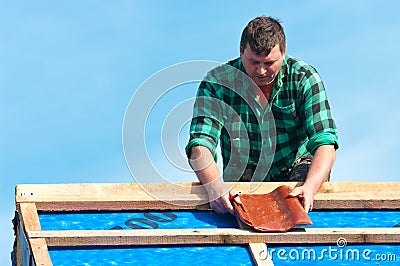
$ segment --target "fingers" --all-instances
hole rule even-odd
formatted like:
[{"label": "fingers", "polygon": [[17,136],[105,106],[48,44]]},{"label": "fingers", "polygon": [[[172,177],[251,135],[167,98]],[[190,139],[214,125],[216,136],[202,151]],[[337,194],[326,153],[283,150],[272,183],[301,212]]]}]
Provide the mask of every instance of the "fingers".
[{"label": "fingers", "polygon": [[242,193],[235,190],[230,190],[229,192],[223,195],[210,203],[211,208],[215,211],[222,214],[227,213],[235,214],[234,213],[234,209],[232,204],[232,200],[233,201],[239,204],[243,204],[242,203],[239,196]]},{"label": "fingers", "polygon": [[303,201],[303,205],[306,212],[309,213],[307,212],[312,211],[313,207],[313,199],[309,197],[305,197]]},{"label": "fingers", "polygon": [[302,187],[295,187],[289,194],[288,196],[291,197],[302,197],[303,192],[301,188]]},{"label": "fingers", "polygon": [[230,201],[234,201],[239,204],[243,204],[242,203],[239,196],[240,196],[241,192],[240,191],[236,192],[235,190],[230,190],[229,193],[229,199]]},{"label": "fingers", "polygon": [[287,196],[292,197],[298,197],[301,201],[304,209],[307,213],[312,210],[313,206],[313,196],[305,191],[303,187],[297,187],[292,190],[292,192]]},{"label": "fingers", "polygon": [[304,197],[306,198],[303,198],[303,207],[307,214],[311,209],[312,207],[311,208],[311,203],[309,198],[308,197]]},{"label": "fingers", "polygon": [[224,214],[225,213],[229,213],[233,214],[234,212],[233,206],[229,200],[229,198],[228,194],[226,194],[222,196],[211,202],[210,203],[211,208],[218,213]]}]

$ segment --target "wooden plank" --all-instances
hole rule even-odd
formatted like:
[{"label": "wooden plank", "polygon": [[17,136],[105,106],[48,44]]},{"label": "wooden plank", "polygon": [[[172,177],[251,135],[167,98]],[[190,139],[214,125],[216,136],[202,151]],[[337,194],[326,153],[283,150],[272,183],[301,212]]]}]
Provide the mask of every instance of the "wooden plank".
[{"label": "wooden plank", "polygon": [[[38,210],[57,211],[103,210],[128,210],[132,209],[143,210],[163,210],[194,209],[204,210],[209,209],[207,192],[198,183],[156,183],[152,184],[62,184],[40,185],[17,185],[16,190],[16,203],[35,202]],[[381,209],[398,209],[400,205],[400,182],[327,182],[321,188],[315,199],[314,209],[354,209],[358,208]],[[298,183],[226,183],[245,193],[268,193],[278,186],[284,184],[294,187]]]},{"label": "wooden plank", "polygon": [[[203,201],[193,200],[178,201],[169,203],[158,201],[133,200],[129,201],[78,201],[72,200],[60,201],[55,201],[36,202],[37,209],[41,211],[94,211],[133,210],[211,210],[209,204]],[[383,195],[376,198],[372,198],[368,196],[363,197],[358,195],[357,199],[345,199],[348,197],[337,196],[340,198],[316,198],[314,201],[314,210],[323,209],[396,209],[400,209],[400,199],[394,199],[391,197],[386,197]]]},{"label": "wooden plank", "polygon": [[[20,258],[21,265],[33,265],[32,263],[33,259],[31,243],[31,239],[29,239],[28,232],[32,230],[41,230],[40,222],[39,219],[35,203],[22,203],[17,205],[20,223],[19,226],[19,235],[17,239],[17,246],[19,246],[19,250],[16,251],[20,253],[16,255]],[[18,263],[19,258],[16,262]]]},{"label": "wooden plank", "polygon": [[72,201],[58,201],[50,202],[52,201],[40,202],[36,202],[37,209],[41,211],[57,212],[80,211],[112,211],[119,210],[117,211],[132,210],[142,211],[149,210],[211,210],[209,204],[205,204],[199,201],[177,201],[177,204],[171,203],[167,203],[160,201],[91,201]]},{"label": "wooden plank", "polygon": [[106,198],[110,200],[124,201],[141,198],[148,200],[157,200],[165,198],[168,199],[170,195],[206,195],[204,189],[197,183],[151,183],[143,184],[129,183],[111,184],[103,183],[101,184],[40,184],[18,185],[16,187],[16,196],[17,202],[44,200],[48,199],[52,201],[59,199],[59,200],[72,199],[80,199],[86,201],[92,201],[98,199],[102,199]]},{"label": "wooden plank", "polygon": [[[269,266],[273,265],[272,259],[269,256],[268,250],[267,249],[267,245],[264,243],[249,243],[248,246],[250,252],[254,263],[259,266],[263,265],[267,265]],[[245,224],[236,216],[236,220],[238,224],[241,229],[248,229],[249,227]]]},{"label": "wooden plank", "polygon": [[160,209],[168,209],[172,210],[183,209],[209,209],[208,201],[208,197],[206,193],[200,193],[203,189],[199,186],[192,183],[180,183],[178,184],[165,183],[161,184],[63,184],[35,185],[17,185],[16,190],[16,199],[17,203],[28,202],[36,202],[38,210],[58,211],[87,210],[124,210],[135,209],[139,210]]},{"label": "wooden plank", "polygon": [[25,231],[37,230],[41,230],[40,222],[39,219],[35,203],[20,203],[19,208],[20,218],[23,225]]},{"label": "wooden plank", "polygon": [[292,231],[284,233],[260,233],[240,229],[228,228],[218,229],[164,229],[150,230],[146,229],[126,230],[74,230],[52,231],[28,231],[29,238],[45,238],[48,246],[73,246],[96,245],[155,245],[196,244],[241,244],[256,243],[279,244],[292,243],[313,244],[317,243],[324,244],[335,244],[339,238],[345,238],[348,243],[400,243],[400,228],[319,228],[295,229]]},{"label": "wooden plank", "polygon": [[33,260],[36,266],[51,266],[52,264],[45,239],[41,238],[37,238],[33,239],[30,239],[30,243],[32,252]]},{"label": "wooden plank", "polygon": [[[126,201],[138,199],[149,200],[163,200],[178,199],[174,196],[189,195],[187,199],[207,199],[207,194],[203,186],[198,183],[194,182],[192,183],[157,183],[137,184],[133,183],[107,184],[42,184],[20,185],[16,185],[16,198],[17,202],[32,202],[49,200],[50,201],[72,199],[79,199],[85,201],[94,201],[97,199],[101,200],[105,198],[111,201]],[[370,192],[380,194],[390,192],[400,192],[400,182],[325,182],[319,190],[319,194],[357,192],[366,193]],[[227,182],[227,186],[230,186],[245,193],[269,193],[277,187],[281,185],[287,185],[293,187],[301,184],[300,183],[290,182],[266,182],[262,183],[250,182],[231,183]]]},{"label": "wooden plank", "polygon": [[[209,204],[205,204],[195,205],[197,202],[189,202],[194,204],[183,207],[183,206],[171,204],[164,204],[161,202],[129,202],[125,201],[117,202],[109,202],[105,201],[93,202],[81,202],[68,201],[64,202],[40,202],[36,204],[39,211],[58,212],[81,211],[113,211],[136,210],[140,211],[149,210],[211,210]],[[338,209],[399,209],[400,204],[400,200],[388,200],[382,199],[376,200],[366,199],[364,200],[315,200],[313,210],[325,210],[329,209],[333,210]]]},{"label": "wooden plank", "polygon": [[250,252],[255,263],[259,266],[263,265],[268,266],[272,266],[274,265],[270,256],[269,255],[267,247],[268,246],[264,243],[249,243],[249,246]]},{"label": "wooden plank", "polygon": [[356,192],[369,192],[376,193],[395,192],[400,192],[400,182],[325,182],[321,187],[318,192],[321,193],[335,193]]},{"label": "wooden plank", "polygon": [[314,205],[313,210],[325,210],[348,209],[368,209],[372,210],[381,209],[390,209],[395,210],[400,208],[400,199],[387,199],[384,197],[377,199],[365,198],[367,199],[348,199],[350,200],[342,199],[314,199]]}]

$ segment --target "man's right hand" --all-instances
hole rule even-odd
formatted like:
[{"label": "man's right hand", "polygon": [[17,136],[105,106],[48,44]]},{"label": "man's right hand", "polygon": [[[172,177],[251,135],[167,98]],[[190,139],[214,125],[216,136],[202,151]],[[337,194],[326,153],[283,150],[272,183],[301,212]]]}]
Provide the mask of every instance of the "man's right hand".
[{"label": "man's right hand", "polygon": [[191,148],[191,159],[188,161],[195,172],[199,180],[202,184],[208,193],[210,205],[213,210],[219,213],[234,213],[233,207],[229,199],[233,197],[236,202],[241,203],[239,197],[234,197],[239,191],[229,189],[231,188],[225,184],[222,179],[217,166],[211,153],[209,149],[203,146],[195,146]]},{"label": "man's right hand", "polygon": [[234,200],[235,201],[240,204],[241,204],[240,198],[236,196],[240,193],[234,189],[230,190],[228,186],[227,186],[222,183],[218,183],[220,184],[214,184],[210,186],[211,187],[207,189],[209,195],[210,205],[212,209],[218,213],[224,214],[225,213],[229,213],[234,214],[234,209],[230,199]]}]

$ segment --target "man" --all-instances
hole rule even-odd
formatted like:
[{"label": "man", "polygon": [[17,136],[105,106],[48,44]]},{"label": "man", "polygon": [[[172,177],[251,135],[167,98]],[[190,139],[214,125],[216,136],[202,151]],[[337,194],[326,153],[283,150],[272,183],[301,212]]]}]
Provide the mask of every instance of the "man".
[{"label": "man", "polygon": [[190,139],[186,149],[189,161],[199,180],[205,187],[209,195],[211,208],[220,213],[234,212],[230,201],[237,193],[226,186],[221,178],[216,162],[216,146],[220,141],[224,168],[223,181],[304,181],[303,185],[294,188],[290,195],[300,197],[304,208],[307,212],[312,209],[314,196],[320,187],[329,177],[338,146],[337,133],[321,78],[313,67],[301,61],[286,55],[286,42],[283,28],[278,21],[270,17],[261,16],[250,21],[243,31],[240,44],[240,57],[210,71],[199,87],[196,99],[190,130]]}]

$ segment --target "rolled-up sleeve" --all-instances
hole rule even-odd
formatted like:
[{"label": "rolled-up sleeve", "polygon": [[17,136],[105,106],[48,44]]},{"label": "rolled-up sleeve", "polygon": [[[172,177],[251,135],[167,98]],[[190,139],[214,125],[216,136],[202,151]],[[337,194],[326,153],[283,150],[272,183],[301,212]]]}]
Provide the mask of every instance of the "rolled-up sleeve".
[{"label": "rolled-up sleeve", "polygon": [[216,95],[214,86],[212,83],[203,81],[200,84],[197,94],[193,110],[193,116],[190,127],[190,137],[185,149],[188,159],[190,156],[191,148],[195,146],[203,146],[208,148],[213,155],[215,161],[217,161],[217,155],[216,150],[223,125],[221,102]]},{"label": "rolled-up sleeve", "polygon": [[323,83],[318,73],[313,69],[307,72],[302,82],[304,99],[303,112],[305,124],[304,127],[309,139],[306,148],[313,155],[318,147],[324,145],[333,145],[337,150],[339,146],[336,125],[332,116],[331,110]]}]

